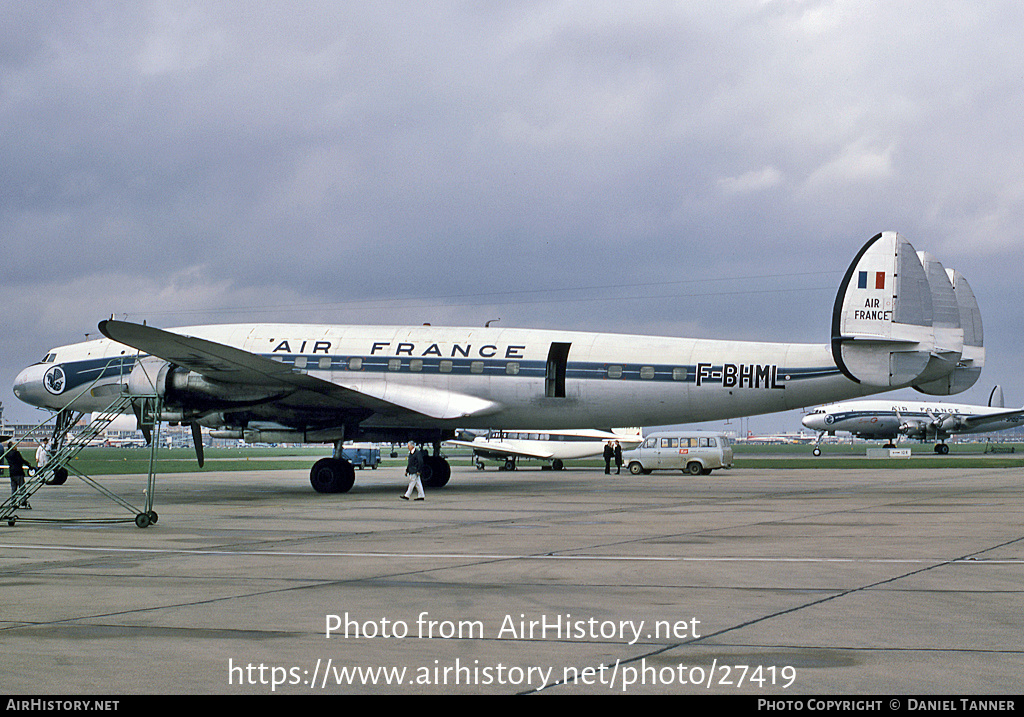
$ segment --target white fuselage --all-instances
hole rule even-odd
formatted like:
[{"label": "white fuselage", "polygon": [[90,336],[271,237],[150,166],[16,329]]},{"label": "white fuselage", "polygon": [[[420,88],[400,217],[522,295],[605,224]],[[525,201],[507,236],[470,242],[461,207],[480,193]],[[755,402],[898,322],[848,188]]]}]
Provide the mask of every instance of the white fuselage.
[{"label": "white fuselage", "polygon": [[[277,360],[297,371],[387,401],[394,395],[404,400],[419,391],[468,408],[447,418],[378,412],[364,419],[363,426],[434,426],[472,428],[579,428],[620,425],[660,425],[768,413],[871,394],[899,386],[874,387],[854,382],[839,372],[828,345],[747,342],[505,328],[394,327],[281,324],[237,324],[172,329],[175,333],[203,338]],[[22,371],[15,384],[15,394],[24,402],[57,410],[73,402],[81,412],[99,410],[112,402],[139,356],[137,351],[107,339],[54,348],[43,361]],[[318,420],[324,421],[324,406],[318,406]],[[303,420],[298,410],[290,422]]]}]

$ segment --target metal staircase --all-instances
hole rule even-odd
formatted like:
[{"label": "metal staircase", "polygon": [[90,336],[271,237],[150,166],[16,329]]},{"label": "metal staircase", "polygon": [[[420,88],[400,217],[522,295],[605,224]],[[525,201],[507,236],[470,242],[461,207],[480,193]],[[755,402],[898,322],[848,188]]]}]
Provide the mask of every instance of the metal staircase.
[{"label": "metal staircase", "polygon": [[[0,523],[6,520],[10,527],[21,521],[48,522],[135,522],[138,527],[143,528],[157,522],[157,515],[153,508],[155,453],[159,439],[160,413],[159,398],[155,396],[131,396],[122,393],[106,408],[92,414],[92,420],[85,429],[73,435],[69,431],[83,415],[67,408],[57,412],[52,444],[55,448],[45,465],[25,480],[24,484],[0,505]],[[70,461],[97,437],[121,414],[131,410],[139,416],[139,425],[146,428],[151,440],[151,454],[144,509],[140,509],[104,487],[94,479],[74,469]],[[63,483],[69,474],[73,474],[130,512],[131,518],[71,519],[60,519],[29,517],[19,513],[27,503],[29,498],[46,485],[58,485]],[[2,464],[8,451],[6,448],[0,458]]]}]

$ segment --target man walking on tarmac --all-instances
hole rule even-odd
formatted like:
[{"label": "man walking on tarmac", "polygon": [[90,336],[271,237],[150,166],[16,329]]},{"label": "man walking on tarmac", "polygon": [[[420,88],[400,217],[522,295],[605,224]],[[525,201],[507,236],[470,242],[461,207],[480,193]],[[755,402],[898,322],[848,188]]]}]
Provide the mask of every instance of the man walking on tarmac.
[{"label": "man walking on tarmac", "polygon": [[420,474],[423,467],[423,452],[417,450],[414,442],[410,441],[408,445],[409,453],[406,472],[406,477],[410,480],[406,493],[400,496],[403,500],[409,500],[415,488],[418,494],[415,500],[420,501],[424,500],[425,496]]}]

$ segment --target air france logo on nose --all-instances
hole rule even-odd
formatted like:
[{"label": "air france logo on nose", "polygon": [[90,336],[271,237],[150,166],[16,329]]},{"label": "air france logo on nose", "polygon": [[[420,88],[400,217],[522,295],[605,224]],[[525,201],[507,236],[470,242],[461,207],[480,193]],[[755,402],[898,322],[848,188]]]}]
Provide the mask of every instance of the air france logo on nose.
[{"label": "air france logo on nose", "polygon": [[51,393],[56,395],[62,393],[66,386],[66,377],[63,369],[59,366],[54,366],[47,371],[44,376],[43,383],[46,389]]}]

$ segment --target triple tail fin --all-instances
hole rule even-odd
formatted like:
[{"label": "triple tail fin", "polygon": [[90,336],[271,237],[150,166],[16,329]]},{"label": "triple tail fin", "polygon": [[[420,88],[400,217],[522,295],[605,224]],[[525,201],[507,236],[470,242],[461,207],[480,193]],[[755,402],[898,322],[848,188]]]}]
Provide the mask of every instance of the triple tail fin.
[{"label": "triple tail fin", "polygon": [[834,359],[840,370],[853,381],[875,387],[893,388],[911,385],[926,393],[947,394],[966,390],[977,380],[984,357],[977,304],[967,282],[924,253],[919,255],[905,238],[895,232],[882,232],[864,245],[847,270],[836,298],[833,313],[831,346]]}]

